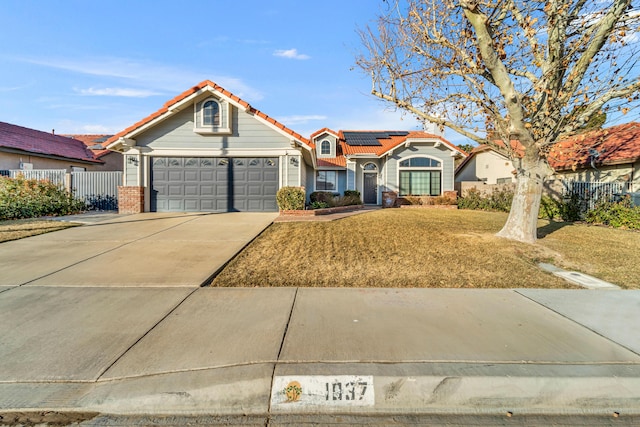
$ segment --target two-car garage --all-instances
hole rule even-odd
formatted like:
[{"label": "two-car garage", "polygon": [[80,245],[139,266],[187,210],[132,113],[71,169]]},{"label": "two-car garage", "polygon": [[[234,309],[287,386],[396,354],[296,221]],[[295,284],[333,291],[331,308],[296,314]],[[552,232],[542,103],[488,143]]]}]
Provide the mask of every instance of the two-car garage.
[{"label": "two-car garage", "polygon": [[250,212],[277,211],[276,195],[279,185],[278,157],[257,157],[253,158],[237,157],[152,157],[150,161],[151,181],[150,210],[160,212],[182,211],[199,212]]}]

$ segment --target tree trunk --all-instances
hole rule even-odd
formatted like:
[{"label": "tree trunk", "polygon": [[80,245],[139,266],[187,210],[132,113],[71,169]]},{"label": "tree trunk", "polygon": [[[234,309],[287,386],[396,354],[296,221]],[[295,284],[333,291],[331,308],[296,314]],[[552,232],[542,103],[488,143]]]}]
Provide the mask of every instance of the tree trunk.
[{"label": "tree trunk", "polygon": [[515,161],[515,163],[521,162],[519,167],[516,188],[509,216],[505,224],[497,236],[526,243],[535,243],[537,236],[537,224],[544,179],[551,174],[552,170],[543,159],[535,159],[533,160],[525,158]]}]

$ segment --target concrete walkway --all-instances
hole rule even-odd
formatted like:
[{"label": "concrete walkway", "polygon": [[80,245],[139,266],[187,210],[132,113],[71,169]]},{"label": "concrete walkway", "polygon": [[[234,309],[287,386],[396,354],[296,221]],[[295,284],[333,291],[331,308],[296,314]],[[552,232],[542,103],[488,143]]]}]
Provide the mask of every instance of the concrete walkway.
[{"label": "concrete walkway", "polygon": [[272,221],[276,214],[159,215],[143,214],[117,218],[0,245],[0,424],[157,425],[409,425],[640,425],[640,291],[540,290],[242,288],[200,288],[228,255],[237,251]]}]

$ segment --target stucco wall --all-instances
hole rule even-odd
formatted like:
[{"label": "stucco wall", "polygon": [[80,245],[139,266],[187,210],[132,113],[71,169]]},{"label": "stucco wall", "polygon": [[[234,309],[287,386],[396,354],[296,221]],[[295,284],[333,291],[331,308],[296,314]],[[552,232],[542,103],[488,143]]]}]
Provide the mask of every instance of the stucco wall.
[{"label": "stucco wall", "polygon": [[507,178],[512,182],[516,181],[515,175],[513,174],[514,168],[513,164],[509,159],[491,150],[477,153],[458,173],[455,178],[455,182],[470,181],[484,181],[488,184],[496,184],[498,179]]},{"label": "stucco wall", "polygon": [[91,164],[68,160],[59,160],[25,154],[20,154],[0,152],[0,169],[5,170],[9,170],[20,169],[20,162],[29,163],[33,164],[33,169],[63,169],[69,172],[75,167],[84,168],[88,171],[101,171],[122,170],[121,162],[114,160],[113,165],[117,164],[121,167],[112,169],[111,158],[109,166],[101,164]]}]

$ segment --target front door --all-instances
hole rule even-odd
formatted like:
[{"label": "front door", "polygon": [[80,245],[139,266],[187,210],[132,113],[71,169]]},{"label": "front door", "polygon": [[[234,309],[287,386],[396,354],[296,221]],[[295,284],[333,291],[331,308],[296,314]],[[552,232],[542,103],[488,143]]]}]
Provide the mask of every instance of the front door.
[{"label": "front door", "polygon": [[363,200],[364,204],[377,204],[377,173],[364,173],[364,179]]}]

